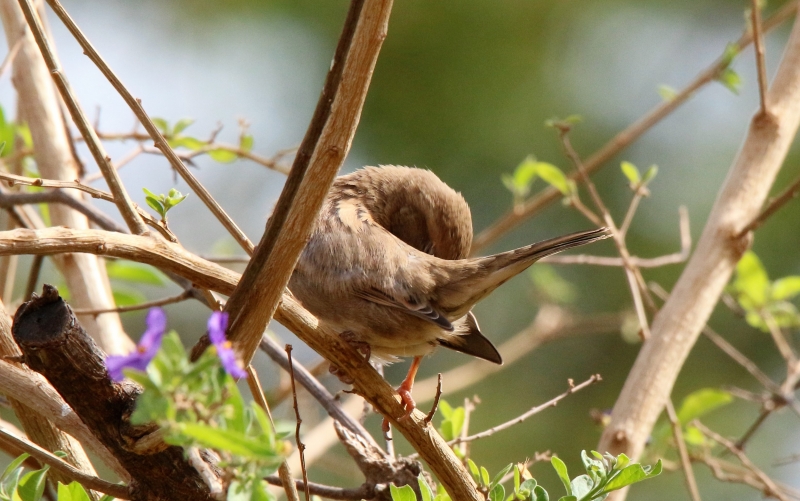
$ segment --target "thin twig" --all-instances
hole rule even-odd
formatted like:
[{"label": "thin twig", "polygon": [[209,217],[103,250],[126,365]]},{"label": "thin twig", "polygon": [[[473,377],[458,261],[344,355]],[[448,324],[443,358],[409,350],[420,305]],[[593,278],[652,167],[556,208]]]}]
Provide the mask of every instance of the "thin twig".
[{"label": "thin twig", "polygon": [[177,303],[189,299],[193,297],[193,291],[189,290],[185,290],[177,295],[169,297],[133,305],[102,309],[90,309],[74,308],[73,311],[76,315],[91,315],[95,316],[106,313],[119,313],[136,311]]},{"label": "thin twig", "polygon": [[763,408],[759,415],[755,421],[735,444],[735,447],[740,450],[744,450],[745,446],[755,433],[776,408],[772,400],[767,400],[764,404],[773,403],[771,406]]},{"label": "thin twig", "polygon": [[447,443],[451,446],[470,442],[490,436],[498,432],[509,428],[522,422],[528,418],[548,408],[556,406],[561,400],[582,389],[602,380],[600,374],[595,374],[585,381],[577,385],[572,384],[570,379],[570,387],[567,391],[556,397],[540,405],[533,408],[521,415],[511,420],[479,433],[465,437],[459,437]]},{"label": "thin twig", "polygon": [[440,372],[438,375],[438,381],[437,388],[432,407],[428,414],[426,416],[424,420],[425,424],[430,423],[434,416],[438,407],[439,401],[442,394],[442,375]]},{"label": "thin twig", "polygon": [[41,22],[30,0],[19,0],[19,4],[42,54],[45,62],[78,130],[84,138],[89,149],[105,178],[117,207],[130,230],[135,234],[147,234],[148,231],[142,218],[136,209],[117,173],[112,166],[110,160],[95,132],[80,106],[65,76],[60,68],[42,28]]},{"label": "thin twig", "polygon": [[[249,255],[253,250],[253,245],[242,231],[215,200],[207,190],[180,160],[144,109],[140,100],[135,98],[127,89],[94,48],[58,0],[47,0],[49,5],[82,47],[85,53],[109,81],[132,110],[153,140],[156,147],[160,149],[173,167],[227,230]],[[116,176],[116,172],[109,164],[108,169]],[[31,0],[21,0],[27,2]]]},{"label": "thin twig", "polygon": [[299,453],[303,480],[305,487],[305,495],[306,501],[310,501],[310,495],[308,485],[308,478],[304,454],[305,446],[302,442],[300,436],[300,432],[302,420],[300,414],[298,405],[295,381],[294,376],[294,369],[292,361],[292,345],[286,344],[285,349],[289,363],[289,373],[292,384],[293,407],[295,412],[296,420],[296,441]]},{"label": "thin twig", "polygon": [[667,415],[671,424],[674,438],[679,454],[680,460],[688,490],[693,501],[700,501],[701,499],[689,456],[683,436],[683,431],[671,399],[668,399],[666,405]]},{"label": "thin twig", "polygon": [[791,368],[797,364],[797,356],[787,340],[782,330],[770,312],[765,308],[759,312],[765,323],[766,324],[776,346],[787,364],[787,376],[791,369]]},{"label": "thin twig", "polygon": [[[145,148],[142,145],[138,145],[137,147],[125,156],[114,163],[113,168],[118,171],[123,167],[132,161],[141,154],[143,153]],[[92,174],[86,175],[80,181],[85,184],[90,184],[98,180],[103,178],[102,172],[97,172]]]},{"label": "thin twig", "polygon": [[742,450],[736,447],[734,443],[706,427],[697,420],[693,420],[692,425],[701,431],[707,437],[713,440],[726,448],[738,458],[742,465],[758,477],[765,487],[764,495],[775,497],[782,501],[787,501],[787,497],[769,476],[768,476],[752,462]]},{"label": "thin twig", "polygon": [[644,196],[649,193],[645,186],[637,186],[627,211],[620,228],[620,233],[623,239],[626,236],[635,214],[638,209],[639,204]]},{"label": "thin twig", "polygon": [[[375,494],[374,487],[366,484],[362,485],[361,487],[348,489],[319,484],[311,482],[307,484],[298,478],[294,482],[297,488],[305,489],[307,485],[309,491],[313,494],[327,499],[338,500],[351,500],[372,499]],[[283,481],[282,477],[272,475],[264,478],[271,485],[281,486]]]},{"label": "thin twig", "polygon": [[754,42],[757,71],[758,73],[758,82],[760,102],[760,113],[765,115],[769,113],[767,98],[768,86],[765,59],[765,51],[761,21],[761,9],[759,0],[751,0],[752,35]]},{"label": "thin twig", "polygon": [[[673,99],[661,102],[628,127],[618,133],[597,151],[586,159],[584,163],[587,173],[593,173],[622,151],[683,104],[701,88],[707,84],[716,80],[720,74],[730,63],[725,57],[720,57],[696,76],[694,80],[676,94]],[[562,198],[561,192],[553,187],[548,187],[529,199],[520,207],[506,213],[475,237],[470,254],[474,255],[520,224],[552,203]],[[769,31],[794,15],[800,2],[794,0],[784,5],[763,23],[763,32]],[[739,52],[752,42],[751,32],[746,31],[733,46]],[[569,176],[574,180],[581,181],[576,172]]]},{"label": "thin twig", "polygon": [[[94,198],[98,198],[115,204],[115,198],[107,192],[83,184],[79,181],[64,181],[48,179],[28,177],[2,172],[0,172],[0,179],[8,181],[9,185],[19,184],[32,186],[67,189],[76,189],[89,194]],[[147,224],[156,229],[170,242],[177,242],[177,238],[157,220],[140,208],[134,202],[134,206],[138,213]]]},{"label": "thin twig", "polygon": [[18,448],[23,450],[42,463],[50,465],[53,469],[58,471],[69,478],[78,482],[90,489],[110,495],[120,499],[131,499],[131,495],[128,491],[127,486],[118,484],[111,483],[94,476],[85,474],[60,458],[43,449],[37,445],[21,439],[6,431],[0,427],[0,440],[11,444]]},{"label": "thin twig", "polygon": [[102,212],[83,200],[70,196],[62,191],[56,189],[43,192],[25,193],[7,193],[0,192],[0,208],[8,208],[17,205],[48,203],[57,203],[66,205],[83,214],[91,221],[101,228],[110,231],[115,231],[127,234],[128,230],[121,227],[112,219]]},{"label": "thin twig", "polygon": [[611,231],[614,242],[625,265],[624,269],[632,296],[634,307],[638,317],[643,338],[647,340],[650,336],[649,322],[645,310],[636,269],[630,262],[630,255],[622,234],[616,225],[609,211],[590,178],[582,160],[571,144],[569,137],[570,128],[568,124],[557,126],[562,145],[567,156],[574,164],[582,180],[586,186],[595,205],[602,215],[603,222]]},{"label": "thin twig", "polygon": [[778,196],[770,200],[765,208],[747,225],[740,231],[736,238],[740,238],[749,232],[754,231],[762,226],[766,220],[770,217],[789,201],[797,197],[800,192],[800,177],[798,177]]},{"label": "thin twig", "polygon": [[21,47],[24,40],[26,28],[22,26],[21,32],[16,41],[11,47],[5,57],[3,61],[0,65],[0,79],[4,75],[13,62],[18,52]]}]

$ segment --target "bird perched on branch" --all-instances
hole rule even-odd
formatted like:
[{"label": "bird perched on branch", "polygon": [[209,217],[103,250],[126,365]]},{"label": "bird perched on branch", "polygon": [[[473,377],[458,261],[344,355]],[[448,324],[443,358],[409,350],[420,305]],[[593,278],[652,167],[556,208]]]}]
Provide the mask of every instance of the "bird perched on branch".
[{"label": "bird perched on branch", "polygon": [[467,258],[472,242],[472,222],[469,208],[465,200],[430,171],[400,166],[367,167],[336,179],[319,215],[315,228],[299,260],[288,285],[292,293],[308,310],[372,356],[383,362],[395,362],[400,357],[415,356],[408,375],[398,390],[409,414],[415,408],[410,391],[422,356],[430,353],[439,345],[499,364],[503,361],[494,345],[482,334],[471,308],[500,285],[543,257],[609,237],[609,231],[604,228],[567,235],[488,257]]}]

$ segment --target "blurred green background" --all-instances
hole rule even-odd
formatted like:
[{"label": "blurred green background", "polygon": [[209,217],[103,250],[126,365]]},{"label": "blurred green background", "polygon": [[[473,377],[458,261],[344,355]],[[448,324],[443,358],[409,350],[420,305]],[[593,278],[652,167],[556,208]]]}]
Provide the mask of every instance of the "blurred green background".
[{"label": "blurred green background", "polygon": [[[397,2],[345,172],[363,165],[396,164],[429,168],[468,199],[476,234],[511,208],[512,197],[500,180],[530,154],[571,171],[553,130],[543,126],[546,119],[579,113],[583,118],[571,138],[583,158],[660,102],[659,85],[681,89],[743,33],[748,2],[723,0],[678,1],[574,0],[433,2],[406,0]],[[151,114],[173,122],[185,117],[197,120],[187,132],[203,139],[222,121],[221,140],[236,141],[238,117],[250,121],[256,152],[265,156],[299,144],[317,100],[349,2],[342,1],[85,1],[71,0],[65,5],[91,40]],[[619,223],[632,196],[618,165],[623,159],[645,168],[654,163],[661,169],[630,230],[628,242],[633,254],[650,257],[679,250],[678,206],[687,206],[696,240],[758,102],[752,49],[746,49],[732,65],[743,81],[738,95],[716,82],[703,87],[690,101],[607,164],[596,177],[601,194]],[[605,380],[513,429],[473,444],[472,459],[492,471],[547,450],[559,454],[573,470],[579,468],[579,450],[595,448],[601,431],[590,419],[589,410],[611,408],[639,348],[616,332],[555,341],[465,391],[443,395],[453,405],[477,394],[482,402],[471,417],[470,429],[477,432],[513,417],[565,390],[568,377],[580,381],[599,372]],[[197,161],[197,175],[254,240],[258,239],[285,177],[247,162],[220,165],[203,157]],[[122,132],[132,129],[133,116],[55,18],[50,19],[65,70],[87,110],[99,109],[101,131]],[[557,267],[557,273],[576,287],[577,299],[566,307],[581,315],[632,310],[630,296],[622,270],[584,266]],[[537,312],[536,292],[527,272],[501,288],[475,309],[485,333],[499,344],[529,324]],[[672,397],[676,402],[695,389],[730,385],[760,391],[756,381],[702,337],[684,366]],[[786,207],[758,232],[754,247],[773,278],[800,273],[798,222],[800,208],[795,204]],[[751,457],[774,477],[800,488],[797,463],[773,468],[773,461],[799,451],[798,417],[785,412],[770,418],[747,448]],[[170,214],[170,225],[186,247],[198,253],[235,252],[235,244],[192,195]],[[769,338],[720,305],[710,324],[778,380],[786,370]],[[505,250],[556,235],[591,227],[575,210],[556,204],[505,235],[484,252]],[[134,198],[144,206],[141,186],[162,194],[174,186],[188,192],[184,182],[174,179],[163,157],[142,156],[121,172]],[[737,402],[705,419],[724,435],[740,436],[758,415],[757,405]],[[345,454],[339,447],[310,469],[311,480],[352,487],[362,482],[339,458]],[[172,324],[190,344],[203,332],[207,312],[194,303],[168,307]],[[681,474],[672,473],[632,490],[632,500],[686,498]],[[760,499],[760,493],[713,480],[705,466],[695,466],[704,499]],[[422,363],[421,378],[466,362],[465,355],[438,352]],[[791,24],[787,22],[766,36],[769,75],[776,67]],[[671,288],[683,266],[645,270],[645,278]],[[561,488],[549,465],[536,464],[531,471],[555,495]],[[795,149],[781,172],[775,192],[800,172]],[[277,325],[276,334],[296,345],[300,359],[312,365],[317,357]],[[125,326],[135,338],[142,330],[143,314],[125,314]],[[278,379],[278,373],[265,358],[259,361],[267,386]],[[389,366],[386,378],[398,385],[408,364]],[[0,89],[3,106],[13,107],[13,94],[7,78]],[[132,144],[109,144],[109,150],[117,159],[133,148]],[[309,402],[305,410],[309,428],[321,411]],[[613,256],[613,246],[606,242],[586,251]],[[170,294],[168,289],[149,288],[145,293],[154,298]],[[766,15],[780,7],[781,2],[769,2]],[[344,387],[329,378],[325,381],[335,391]],[[288,408],[280,407],[277,414],[290,419]],[[377,432],[377,417],[367,422]],[[400,452],[409,448],[398,438]]]}]

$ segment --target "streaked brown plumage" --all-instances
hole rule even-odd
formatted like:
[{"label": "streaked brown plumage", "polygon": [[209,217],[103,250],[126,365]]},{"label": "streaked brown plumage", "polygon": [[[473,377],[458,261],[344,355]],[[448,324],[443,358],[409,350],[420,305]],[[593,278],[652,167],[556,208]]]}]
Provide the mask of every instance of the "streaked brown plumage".
[{"label": "streaked brown plumage", "polygon": [[[372,355],[383,361],[396,361],[397,357],[426,355],[441,345],[499,364],[502,360],[496,348],[481,334],[470,308],[497,287],[545,256],[608,237],[608,230],[601,229],[573,234],[487,257],[467,258],[472,240],[472,225],[469,207],[461,196],[427,170],[395,166],[365,168],[336,179],[318,218],[316,226],[289,282],[289,289],[308,310],[340,332],[348,332],[352,340],[368,344]],[[410,390],[408,378],[404,385]]]}]

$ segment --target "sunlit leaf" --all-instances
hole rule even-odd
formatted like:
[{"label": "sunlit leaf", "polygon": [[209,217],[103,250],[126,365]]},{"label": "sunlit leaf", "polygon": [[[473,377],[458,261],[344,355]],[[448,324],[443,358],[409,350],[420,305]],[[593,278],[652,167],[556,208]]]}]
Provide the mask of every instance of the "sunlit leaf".
[{"label": "sunlit leaf", "polygon": [[733,398],[730,393],[723,390],[712,388],[703,388],[692,393],[683,400],[678,410],[677,415],[679,422],[684,425],[709,413],[716,409],[732,402]]},{"label": "sunlit leaf", "polygon": [[732,92],[738,95],[741,87],[741,77],[731,68],[727,68],[721,72],[717,79],[721,83]]},{"label": "sunlit leaf", "polygon": [[393,501],[416,501],[416,496],[413,489],[407,485],[400,487],[395,486],[394,484],[390,484],[390,490],[391,496]]},{"label": "sunlit leaf", "polygon": [[117,307],[131,306],[146,302],[147,298],[140,291],[133,289],[118,287],[114,287],[112,290],[113,299]]},{"label": "sunlit leaf", "polygon": [[171,147],[176,148],[184,148],[188,149],[192,151],[196,151],[206,146],[208,143],[200,140],[196,138],[188,136],[181,136],[177,137],[173,137],[168,141]]},{"label": "sunlit leaf", "polygon": [[422,501],[433,501],[434,495],[430,487],[421,473],[417,478],[422,498]]},{"label": "sunlit leaf", "polygon": [[44,493],[47,471],[49,470],[49,466],[45,465],[42,469],[29,472],[22,476],[22,477],[17,488],[17,493],[22,501],[39,501]]},{"label": "sunlit leaf", "polygon": [[571,484],[568,472],[567,467],[563,461],[556,456],[552,456],[551,463],[563,485],[568,495],[572,494],[571,488]]},{"label": "sunlit leaf", "polygon": [[553,165],[545,162],[536,162],[536,174],[546,182],[558,190],[564,195],[570,195],[570,187],[567,182],[567,178],[563,172],[560,169]]},{"label": "sunlit leaf", "polygon": [[641,464],[635,463],[628,466],[623,469],[612,479],[604,486],[604,492],[610,492],[658,475],[662,472],[662,464],[660,458],[654,467],[643,467]]},{"label": "sunlit leaf", "polygon": [[624,160],[621,164],[621,170],[626,177],[629,181],[632,186],[637,186],[641,181],[641,177],[639,172],[635,165]]},{"label": "sunlit leaf", "polygon": [[576,477],[570,482],[572,494],[578,498],[578,499],[582,498],[591,491],[594,486],[593,481],[588,475],[584,474]]},{"label": "sunlit leaf", "polygon": [[236,153],[226,149],[217,148],[208,151],[209,156],[214,160],[221,163],[227,163],[232,162],[238,158]]},{"label": "sunlit leaf", "polygon": [[194,119],[179,119],[175,125],[172,130],[172,134],[177,135],[179,134],[189,126],[194,123]]},{"label": "sunlit leaf", "polygon": [[661,98],[666,102],[670,102],[675,99],[677,95],[677,91],[672,87],[668,85],[662,85],[664,84],[658,86],[657,90]]},{"label": "sunlit leaf", "polygon": [[769,288],[769,279],[765,269],[760,260],[755,253],[751,251],[746,251],[736,266],[736,277],[732,285],[735,290],[738,294],[738,299],[741,306],[746,310],[756,310],[761,308],[766,304]]},{"label": "sunlit leaf", "polygon": [[248,152],[252,150],[254,144],[254,140],[253,136],[249,134],[245,134],[240,137],[240,141],[239,148],[244,151]]},{"label": "sunlit leaf", "polygon": [[107,261],[107,272],[109,277],[115,279],[135,283],[154,285],[164,285],[166,281],[164,275],[156,269],[150,266],[126,260]]},{"label": "sunlit leaf", "polygon": [[167,133],[169,129],[169,126],[167,121],[161,118],[152,118],[152,120],[154,124],[159,130],[159,131],[163,133]]},{"label": "sunlit leaf", "polygon": [[799,294],[800,294],[800,276],[789,276],[775,280],[771,289],[771,297],[775,300],[785,300],[793,298]]}]

